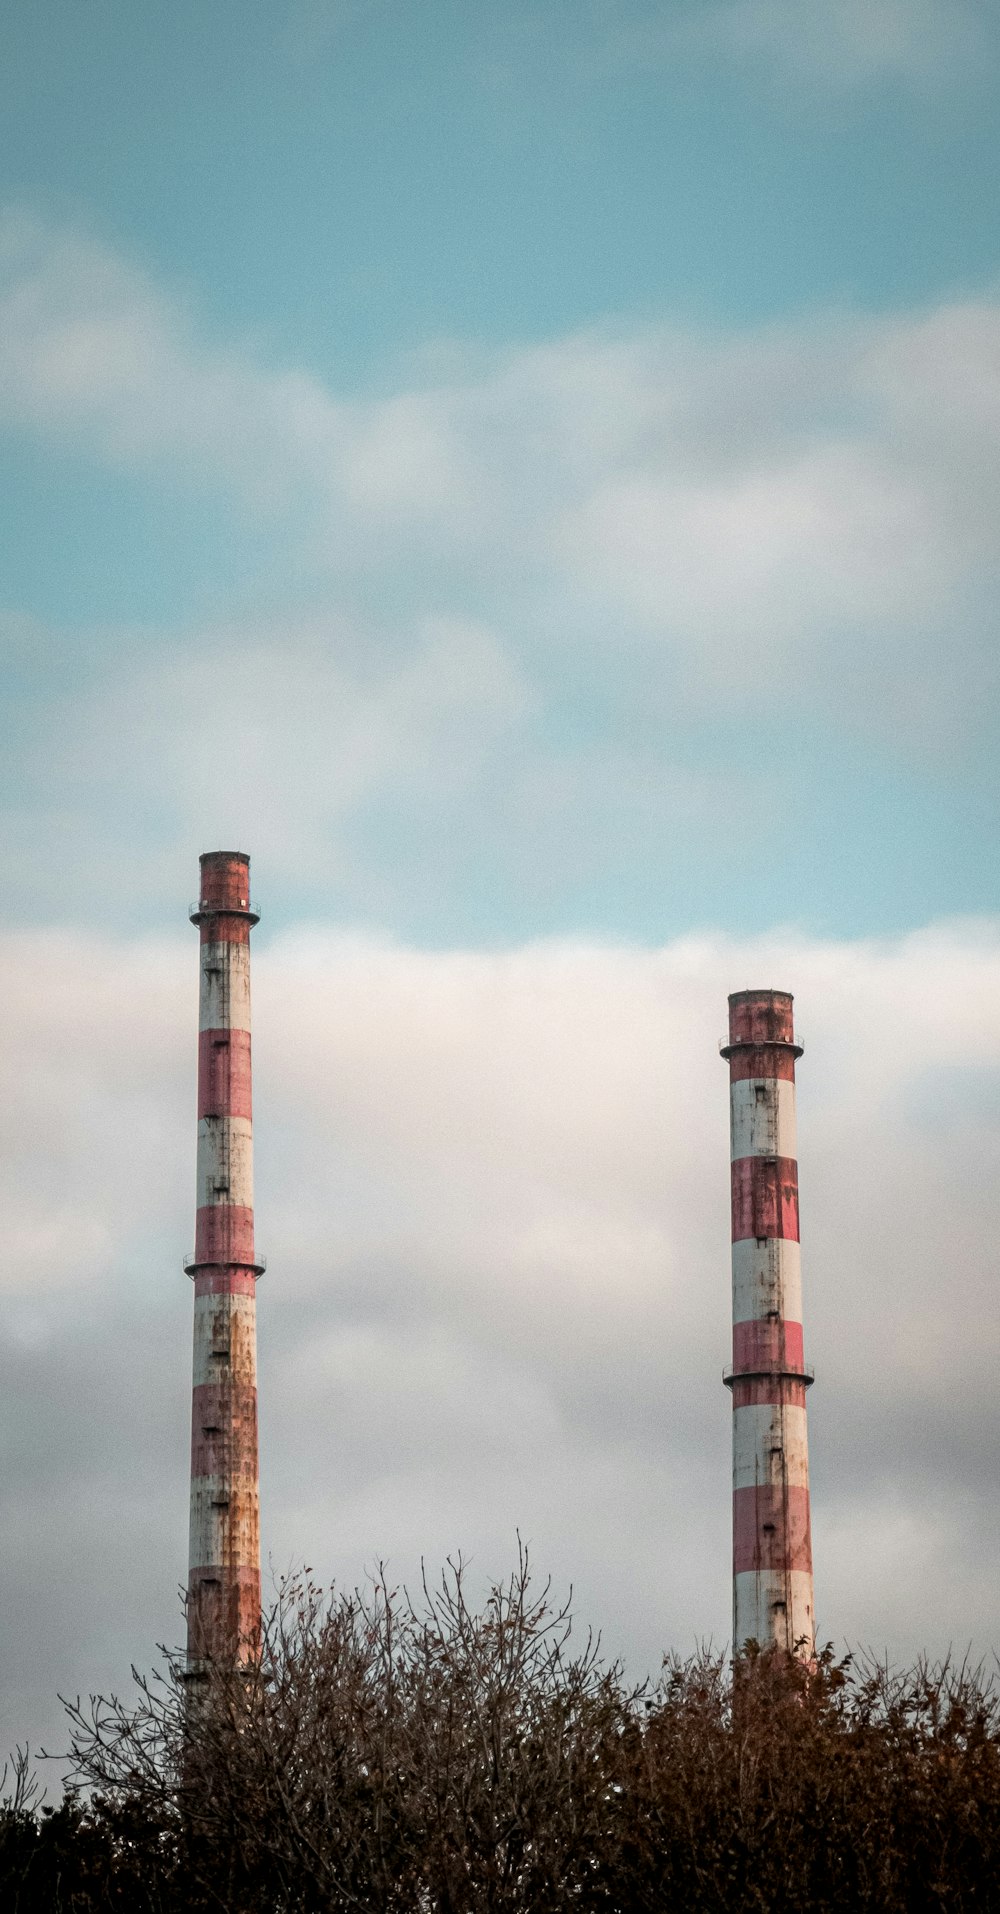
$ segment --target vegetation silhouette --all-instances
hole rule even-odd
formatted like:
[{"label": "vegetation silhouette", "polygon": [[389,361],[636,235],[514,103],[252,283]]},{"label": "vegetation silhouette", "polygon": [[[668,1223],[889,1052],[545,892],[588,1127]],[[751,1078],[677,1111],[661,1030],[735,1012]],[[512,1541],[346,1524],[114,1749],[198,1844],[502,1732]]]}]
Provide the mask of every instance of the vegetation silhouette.
[{"label": "vegetation silhouette", "polygon": [[74,1771],[59,1808],[41,1807],[25,1750],[15,1759],[0,1817],[0,1894],[8,1914],[116,1914],[321,1914],[362,1909],[394,1914],[548,1914],[557,1910],[845,1910],[1000,1909],[1000,1699],[994,1679],[970,1664],[918,1665],[903,1673],[824,1650],[810,1666],[774,1651],[667,1659],[656,1682],[633,1688],[591,1635],[574,1644],[570,1608],[535,1583],[523,1548],[515,1572],[474,1609],[460,1559],[414,1599],[378,1574],[364,1592],[326,1594],[306,1577],[285,1581],[264,1627],[261,1661],[243,1672],[215,1666],[193,1681],[177,1656],[155,1677],[136,1676],[133,1696],[68,1704]]}]

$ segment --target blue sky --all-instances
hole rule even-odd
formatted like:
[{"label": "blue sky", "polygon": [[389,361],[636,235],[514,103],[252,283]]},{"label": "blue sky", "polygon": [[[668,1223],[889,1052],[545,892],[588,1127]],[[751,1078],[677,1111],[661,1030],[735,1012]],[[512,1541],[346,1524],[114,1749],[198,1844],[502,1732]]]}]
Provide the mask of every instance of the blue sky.
[{"label": "blue sky", "polygon": [[982,282],[992,271],[999,162],[991,122],[995,82],[992,8],[987,5],[735,6],[614,0],[493,7],[410,0],[304,4],[133,9],[127,6],[19,8],[5,57],[3,166],[12,187],[76,207],[153,266],[195,286],[202,311],[223,329],[259,330],[279,355],[305,360],[333,380],[380,379],[387,353],[442,335],[499,341],[537,337],[622,313],[682,312],[739,323],[831,301],[884,306]]},{"label": "blue sky", "polygon": [[384,1556],[405,1575],[459,1547],[502,1574],[518,1528],[637,1669],[728,1628],[728,1159],[725,1076],[716,1054],[728,990],[765,983],[794,990],[804,1032],[800,1131],[820,1631],[901,1654],[996,1644],[995,1369],[1000,943],[997,915],[1000,520],[1000,14],[994,0],[454,0],[288,0],[130,5],[8,6],[0,65],[0,655],[6,748],[0,766],[0,1189],[8,1231],[0,1316],[5,1646],[0,1738],[59,1739],[55,1692],[114,1686],[175,1632],[184,1565],[190,1294],[178,1267],[192,1227],[195,943],[184,916],[203,849],[247,848],[265,913],[255,939],[255,1079],[260,1240],[265,1553],[347,1581]]}]

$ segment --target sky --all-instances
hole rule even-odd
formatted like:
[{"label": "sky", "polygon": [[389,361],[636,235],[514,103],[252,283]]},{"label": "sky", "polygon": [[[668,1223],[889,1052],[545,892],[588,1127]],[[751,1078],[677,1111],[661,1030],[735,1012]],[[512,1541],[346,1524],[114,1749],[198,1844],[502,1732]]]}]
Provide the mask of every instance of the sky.
[{"label": "sky", "polygon": [[805,1039],[798,1108],[819,1632],[899,1658],[999,1644],[995,1397],[1000,933],[997,899],[1000,519],[1000,10],[994,0],[248,0],[205,7],[13,0],[0,59],[0,643],[5,747],[0,764],[2,1179],[7,1232],[0,1338],[3,1525],[0,1743],[61,1744],[58,1691],[118,1687],[182,1632],[177,1590],[185,1575],[191,1293],[179,1267],[193,1226],[196,940],[185,919],[203,849],[248,849],[263,915],[254,939],[255,1096],[265,1577],[306,1561],[323,1580],[351,1584],[381,1559],[403,1581],[461,1549],[483,1585],[516,1557],[517,1535],[638,1672],[729,1630],[728,1190],[725,1074],[716,1054],[730,989],[792,989]]}]

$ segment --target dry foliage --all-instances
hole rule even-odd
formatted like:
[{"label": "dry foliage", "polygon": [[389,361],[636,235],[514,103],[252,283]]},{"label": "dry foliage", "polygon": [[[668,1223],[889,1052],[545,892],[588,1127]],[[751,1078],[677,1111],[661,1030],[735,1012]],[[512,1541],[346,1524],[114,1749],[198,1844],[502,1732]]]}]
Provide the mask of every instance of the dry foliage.
[{"label": "dry foliage", "polygon": [[656,1686],[633,1691],[590,1639],[574,1649],[569,1612],[534,1590],[526,1556],[478,1613],[468,1605],[460,1562],[415,1601],[380,1580],[364,1595],[324,1597],[309,1581],[286,1585],[267,1624],[261,1665],[242,1675],[219,1668],[192,1682],[175,1661],[128,1704],[111,1697],[69,1707],[77,1778],[59,1811],[37,1811],[24,1759],[0,1818],[0,1886],[11,1914],[104,1908],[161,1914],[224,1909],[236,1914],[314,1914],[353,1909],[452,1914],[563,1910],[881,1909],[1000,1909],[1000,1700],[979,1669],[920,1666],[904,1675],[823,1655],[813,1670],[773,1653],[667,1662]]}]

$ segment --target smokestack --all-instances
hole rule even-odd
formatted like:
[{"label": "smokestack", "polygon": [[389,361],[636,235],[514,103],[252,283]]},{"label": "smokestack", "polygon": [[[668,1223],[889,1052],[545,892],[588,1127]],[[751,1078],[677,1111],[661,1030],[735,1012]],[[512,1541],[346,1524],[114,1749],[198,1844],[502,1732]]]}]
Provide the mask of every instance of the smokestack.
[{"label": "smokestack", "polygon": [[813,1379],[803,1362],[794,1061],[803,1053],[794,1036],[791,994],[754,989],[729,996],[729,1039],[719,1047],[730,1065],[731,1135],[733,1366],[725,1379],[733,1400],[733,1649],[739,1653],[749,1639],[812,1658],[815,1639],[805,1392]]},{"label": "smokestack", "polygon": [[250,899],[248,855],[215,851],[201,856],[200,894],[189,915],[200,931],[200,985],[196,1241],[194,1253],[185,1266],[195,1285],[189,1571],[187,1598],[188,1664],[193,1673],[205,1659],[238,1664],[253,1658],[259,1642],[261,1605],[260,1582],[255,1286],[264,1266],[254,1248],[250,1022],[250,932],[259,916]]}]

